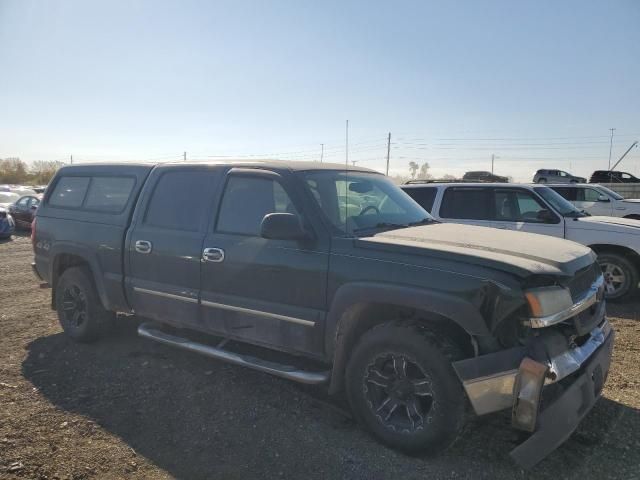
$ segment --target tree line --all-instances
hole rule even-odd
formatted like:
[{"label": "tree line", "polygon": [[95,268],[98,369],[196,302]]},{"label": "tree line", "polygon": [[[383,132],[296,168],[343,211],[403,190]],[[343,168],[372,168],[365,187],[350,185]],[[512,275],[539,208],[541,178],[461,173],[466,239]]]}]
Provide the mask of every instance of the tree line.
[{"label": "tree line", "polygon": [[64,165],[64,162],[58,161],[34,161],[29,165],[18,158],[6,158],[0,160],[0,183],[13,184],[42,185],[47,185],[58,169]]}]

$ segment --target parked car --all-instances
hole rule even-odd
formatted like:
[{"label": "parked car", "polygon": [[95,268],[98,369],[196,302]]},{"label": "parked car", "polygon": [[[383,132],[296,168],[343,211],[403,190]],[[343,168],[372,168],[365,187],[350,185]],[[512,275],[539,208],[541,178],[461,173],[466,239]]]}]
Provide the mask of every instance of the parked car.
[{"label": "parked car", "polygon": [[594,172],[590,178],[589,183],[639,183],[640,179],[631,174],[626,172],[616,171],[610,171],[600,170]]},{"label": "parked car", "polygon": [[[579,244],[545,236],[437,222],[386,177],[367,169],[327,164],[265,161],[248,163],[66,166],[58,171],[39,208],[32,233],[36,273],[52,287],[52,302],[66,335],[77,341],[93,341],[106,333],[118,311],[154,320],[140,324],[138,331],[143,337],[304,383],[327,384],[331,393],[345,390],[355,417],[386,445],[405,450],[441,450],[460,434],[468,401],[477,415],[510,408],[513,426],[531,435],[510,454],[523,468],[532,466],[565,440],[599,398],[609,367],[614,334],[605,317],[602,273],[591,250]],[[233,346],[244,342],[261,346],[251,356]],[[196,331],[237,341],[211,344]],[[166,330],[166,324],[192,331],[191,335]]]},{"label": "parked car", "polygon": [[20,199],[20,195],[16,193],[9,191],[0,191],[0,207],[8,208],[11,204],[15,203],[16,201]]},{"label": "parked car", "polygon": [[13,217],[17,228],[27,229],[31,229],[31,224],[35,216],[36,211],[40,203],[41,199],[41,195],[26,195],[21,197],[14,203],[9,206],[9,212]]},{"label": "parked car", "polygon": [[606,187],[595,184],[588,184],[584,185],[547,185],[564,198],[572,203],[579,209],[592,215],[597,215],[612,216],[640,220],[640,199],[626,199],[614,191]]},{"label": "parked car", "polygon": [[500,176],[487,171],[471,171],[465,173],[463,177],[463,181],[484,182],[502,182],[506,183],[509,181],[508,177]]},{"label": "parked car", "polygon": [[5,207],[0,206],[0,239],[8,238],[14,233],[15,229],[15,224],[13,219]]},{"label": "parked car", "polygon": [[549,169],[539,169],[535,174],[533,180],[534,183],[585,183],[587,182],[586,178],[582,177],[575,176],[567,172],[561,170]]},{"label": "parked car", "polygon": [[[640,265],[640,221],[602,216],[588,216],[549,187],[540,185],[466,184],[450,184],[432,185],[407,185],[401,187],[438,220],[535,233],[569,239],[587,246],[596,252],[604,275],[606,296],[610,299],[618,299],[631,296],[638,288]],[[496,248],[501,248],[502,244],[496,244]]]}]

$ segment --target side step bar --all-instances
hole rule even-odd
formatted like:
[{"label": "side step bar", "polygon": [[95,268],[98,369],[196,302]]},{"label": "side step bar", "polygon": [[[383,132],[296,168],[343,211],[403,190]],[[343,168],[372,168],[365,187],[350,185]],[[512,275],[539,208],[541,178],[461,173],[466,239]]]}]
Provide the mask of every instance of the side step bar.
[{"label": "side step bar", "polygon": [[238,365],[246,367],[305,384],[319,384],[327,382],[330,376],[330,371],[317,372],[301,370],[293,366],[276,363],[249,356],[228,351],[220,348],[226,341],[221,342],[220,346],[215,347],[166,333],[150,323],[143,323],[138,328],[139,336],[151,339],[167,345],[173,346]]}]

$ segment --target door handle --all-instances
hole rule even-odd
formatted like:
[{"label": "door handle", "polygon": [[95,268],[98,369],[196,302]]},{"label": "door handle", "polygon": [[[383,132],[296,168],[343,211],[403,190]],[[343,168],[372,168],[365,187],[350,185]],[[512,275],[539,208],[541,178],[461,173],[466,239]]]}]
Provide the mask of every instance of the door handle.
[{"label": "door handle", "polygon": [[143,240],[139,240],[135,242],[135,248],[136,252],[144,254],[149,254],[152,250],[152,243],[149,241]]},{"label": "door handle", "polygon": [[219,263],[223,261],[225,257],[224,250],[219,248],[204,248],[202,256],[202,260],[205,261]]}]

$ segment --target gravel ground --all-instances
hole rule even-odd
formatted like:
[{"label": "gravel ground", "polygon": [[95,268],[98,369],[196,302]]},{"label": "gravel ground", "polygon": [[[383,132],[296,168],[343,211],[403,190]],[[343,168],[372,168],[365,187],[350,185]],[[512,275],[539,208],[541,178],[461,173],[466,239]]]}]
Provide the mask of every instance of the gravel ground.
[{"label": "gravel ground", "polygon": [[609,306],[609,314],[617,334],[613,365],[603,397],[568,441],[533,470],[525,473],[511,462],[507,453],[519,440],[507,427],[509,418],[502,414],[473,419],[464,438],[448,451],[436,457],[408,456],[383,447],[366,434],[341,406],[342,402],[327,398],[320,389],[304,387],[260,373],[176,350],[136,337],[137,319],[120,318],[115,334],[94,345],[78,345],[65,338],[49,305],[50,290],[40,288],[29,267],[32,254],[28,236],[16,236],[0,244],[0,478],[58,479],[119,478],[293,478],[406,479],[418,478],[557,479],[609,478],[640,479],[640,322],[637,302]]}]

